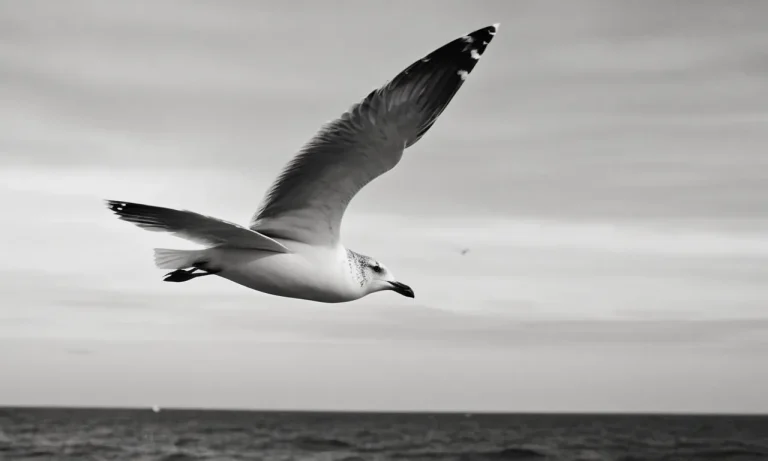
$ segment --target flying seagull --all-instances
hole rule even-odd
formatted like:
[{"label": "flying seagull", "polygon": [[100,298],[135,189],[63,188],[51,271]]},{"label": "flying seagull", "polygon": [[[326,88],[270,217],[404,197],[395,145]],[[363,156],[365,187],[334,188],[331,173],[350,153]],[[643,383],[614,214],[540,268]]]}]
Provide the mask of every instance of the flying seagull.
[{"label": "flying seagull", "polygon": [[376,259],[347,249],[340,241],[341,220],[348,204],[365,185],[397,165],[406,149],[420,140],[447,106],[473,69],[498,30],[498,23],[463,36],[439,48],[411,65],[386,84],[375,90],[337,119],[325,125],[288,164],[268,191],[248,227],[189,211],[107,199],[107,206],[121,219],[150,231],[166,232],[207,247],[199,250],[155,249],[155,265],[162,269],[173,269],[163,280],[170,282],[183,282],[206,275],[216,275],[257,291],[273,295],[329,303],[353,301],[375,292],[390,290],[410,298],[414,297],[413,289],[397,280],[392,272]]}]

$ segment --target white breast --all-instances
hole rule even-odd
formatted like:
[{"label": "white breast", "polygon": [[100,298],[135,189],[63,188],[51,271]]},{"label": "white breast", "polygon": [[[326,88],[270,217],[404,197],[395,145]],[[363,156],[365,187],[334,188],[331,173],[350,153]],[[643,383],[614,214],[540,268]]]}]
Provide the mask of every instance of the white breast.
[{"label": "white breast", "polygon": [[292,253],[275,253],[256,250],[226,249],[211,249],[211,265],[222,269],[217,275],[254,290],[278,296],[303,299],[329,303],[347,302],[359,298],[366,294],[350,274],[346,256],[346,251],[343,247],[333,248],[315,247],[293,242],[286,244]]}]

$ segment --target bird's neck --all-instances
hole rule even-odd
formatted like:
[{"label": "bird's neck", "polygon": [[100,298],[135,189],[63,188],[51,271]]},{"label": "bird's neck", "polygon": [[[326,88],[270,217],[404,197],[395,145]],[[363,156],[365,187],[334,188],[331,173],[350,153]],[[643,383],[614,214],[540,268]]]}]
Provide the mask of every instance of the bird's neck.
[{"label": "bird's neck", "polygon": [[367,257],[352,250],[346,249],[346,268],[349,277],[357,288],[364,291],[368,281],[367,273],[365,270]]}]

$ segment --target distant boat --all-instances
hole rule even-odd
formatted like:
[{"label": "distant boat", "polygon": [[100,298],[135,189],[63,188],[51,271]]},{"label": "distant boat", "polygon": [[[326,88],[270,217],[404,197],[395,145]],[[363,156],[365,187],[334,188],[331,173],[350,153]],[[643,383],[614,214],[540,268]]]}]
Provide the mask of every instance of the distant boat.
[{"label": "distant boat", "polygon": [[152,411],[155,413],[159,413],[161,410],[159,406],[157,405],[153,405],[152,407]]}]

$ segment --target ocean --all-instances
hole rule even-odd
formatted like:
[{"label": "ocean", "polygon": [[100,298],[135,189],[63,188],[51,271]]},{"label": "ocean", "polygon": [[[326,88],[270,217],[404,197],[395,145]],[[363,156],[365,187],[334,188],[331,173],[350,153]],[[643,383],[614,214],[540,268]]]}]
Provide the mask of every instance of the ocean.
[{"label": "ocean", "polygon": [[135,460],[139,461],[230,460],[303,460],[312,461],[415,460],[445,461],[496,460],[640,461],[647,460],[768,460],[768,416],[726,416],[495,414],[409,414],[270,412],[176,410],[78,409],[36,409],[0,408],[0,460]]}]

